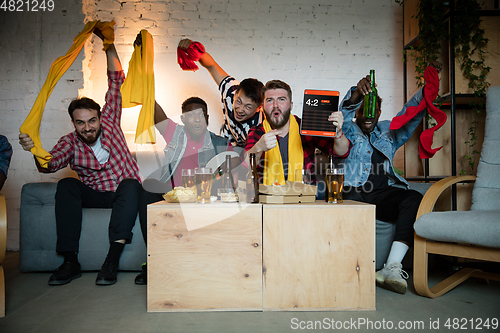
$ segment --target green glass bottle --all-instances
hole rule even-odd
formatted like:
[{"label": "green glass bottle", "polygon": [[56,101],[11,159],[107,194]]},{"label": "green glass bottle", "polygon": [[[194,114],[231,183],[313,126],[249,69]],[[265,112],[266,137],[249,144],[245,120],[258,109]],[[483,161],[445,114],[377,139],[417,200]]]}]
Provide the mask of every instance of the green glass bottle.
[{"label": "green glass bottle", "polygon": [[370,70],[371,92],[370,92],[364,96],[364,117],[367,118],[375,118],[376,116],[376,102],[378,93],[376,88],[375,85],[375,70]]}]

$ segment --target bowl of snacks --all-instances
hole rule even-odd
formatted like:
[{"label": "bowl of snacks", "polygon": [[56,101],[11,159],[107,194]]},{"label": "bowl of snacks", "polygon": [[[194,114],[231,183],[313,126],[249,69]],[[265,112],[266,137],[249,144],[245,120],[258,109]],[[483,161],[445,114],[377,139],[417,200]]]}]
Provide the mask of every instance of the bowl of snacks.
[{"label": "bowl of snacks", "polygon": [[183,203],[196,202],[196,191],[195,187],[185,188],[181,186],[180,187],[176,187],[172,190],[165,194],[163,196],[165,200],[171,203]]},{"label": "bowl of snacks", "polygon": [[233,203],[238,202],[238,196],[236,192],[233,189],[229,188],[231,189],[221,188],[223,189],[218,189],[218,195],[220,198],[221,202],[226,203]]}]

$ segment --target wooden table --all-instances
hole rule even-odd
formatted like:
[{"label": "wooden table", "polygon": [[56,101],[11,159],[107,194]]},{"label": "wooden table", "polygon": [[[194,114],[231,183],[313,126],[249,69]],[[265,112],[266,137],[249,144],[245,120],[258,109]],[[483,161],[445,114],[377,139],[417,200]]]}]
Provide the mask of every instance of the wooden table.
[{"label": "wooden table", "polygon": [[329,204],[317,201],[313,204],[264,205],[260,204],[228,204],[219,202],[208,204],[172,204],[161,202],[148,206],[148,312],[183,311],[276,311],[375,310],[375,206],[346,200],[343,204]]}]

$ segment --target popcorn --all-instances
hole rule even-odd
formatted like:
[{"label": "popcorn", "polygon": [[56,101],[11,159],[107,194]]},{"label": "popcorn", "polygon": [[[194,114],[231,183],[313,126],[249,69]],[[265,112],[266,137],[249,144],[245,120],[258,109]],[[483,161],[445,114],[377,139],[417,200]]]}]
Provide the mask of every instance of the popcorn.
[{"label": "popcorn", "polygon": [[163,196],[167,201],[172,203],[187,202],[196,202],[196,191],[194,187],[192,188],[185,188],[181,186],[177,187],[174,188],[174,189],[163,195]]}]

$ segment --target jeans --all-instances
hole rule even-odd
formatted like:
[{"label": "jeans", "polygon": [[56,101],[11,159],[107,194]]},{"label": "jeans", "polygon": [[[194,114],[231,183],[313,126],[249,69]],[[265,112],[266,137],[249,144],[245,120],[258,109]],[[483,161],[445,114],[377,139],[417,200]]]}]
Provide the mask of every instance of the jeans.
[{"label": "jeans", "polygon": [[79,248],[79,242],[82,225],[82,208],[111,208],[112,210],[109,226],[109,237],[110,243],[121,239],[125,239],[126,243],[130,243],[132,236],[132,232],[138,212],[141,186],[138,180],[129,178],[122,180],[115,192],[99,192],[94,190],[75,178],[64,178],[58,182],[55,200],[55,205],[57,236],[56,252],[78,252]]},{"label": "jeans", "polygon": [[149,192],[141,188],[141,192],[139,202],[139,218],[141,229],[145,243],[147,244],[147,205],[153,203],[158,202],[164,200],[162,194],[157,193]]},{"label": "jeans", "polygon": [[376,219],[386,222],[392,222],[396,221],[396,233],[393,241],[406,242],[410,247],[413,243],[414,235],[413,225],[416,219],[417,212],[421,201],[423,197],[420,192],[413,190],[408,190],[391,186],[370,192],[362,192],[359,188],[347,186],[344,189],[344,199],[359,201],[376,205]]}]

